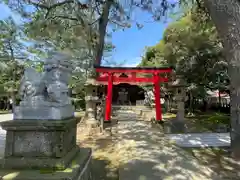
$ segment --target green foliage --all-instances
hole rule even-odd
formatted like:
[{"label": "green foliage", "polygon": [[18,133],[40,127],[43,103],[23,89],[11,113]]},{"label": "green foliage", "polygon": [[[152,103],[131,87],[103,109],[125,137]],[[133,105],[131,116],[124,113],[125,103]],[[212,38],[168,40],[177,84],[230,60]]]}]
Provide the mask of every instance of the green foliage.
[{"label": "green foliage", "polygon": [[[171,13],[171,10],[175,8],[176,3],[163,0],[157,3],[151,0],[141,0],[143,1],[135,0],[124,1],[116,0],[107,0],[103,1],[95,0],[80,1],[68,0],[59,1],[43,0],[36,1],[32,0],[27,1],[23,0],[6,0],[5,3],[14,11],[19,13],[26,20],[25,27],[25,31],[28,36],[36,40],[46,42],[44,43],[53,46],[58,49],[66,49],[72,51],[74,49],[78,51],[81,50],[90,55],[98,64],[101,60],[103,55],[103,51],[109,50],[109,47],[104,44],[111,44],[109,41],[109,33],[113,32],[120,28],[122,29],[129,28],[134,22],[137,28],[140,29],[144,26],[140,23],[135,21],[131,16],[136,9],[142,9],[143,11],[147,11],[153,14],[154,20],[161,20],[161,17]],[[109,31],[107,33],[107,25],[109,25]],[[187,3],[181,3],[185,7]]]},{"label": "green foliage", "polygon": [[215,124],[225,124],[229,125],[230,120],[230,116],[229,116],[225,114],[217,113],[213,115],[208,118],[207,117],[207,121],[212,123]]},{"label": "green foliage", "polygon": [[0,23],[0,42],[1,46],[0,47],[0,71],[1,75],[0,82],[1,83],[3,88],[1,91],[2,95],[10,95],[11,93],[12,99],[15,99],[15,92],[18,90],[19,86],[19,82],[21,78],[23,71],[23,65],[21,64],[22,60],[26,57],[25,48],[24,44],[21,41],[22,34],[21,27],[15,24],[14,20],[11,18],[6,18],[8,19],[1,20]]},{"label": "green foliage", "polygon": [[[157,45],[148,48],[141,62],[141,66],[160,66],[168,64],[175,67],[176,73],[178,75],[182,75],[192,91],[194,89],[199,96],[204,96],[204,88],[217,89],[221,88],[226,90],[229,82],[227,72],[227,64],[223,55],[223,49],[221,44],[215,27],[206,13],[194,7],[177,21],[169,25],[165,31],[163,38]],[[197,88],[192,89],[193,85]]]},{"label": "green foliage", "polygon": [[73,98],[72,101],[73,99],[73,103],[74,105],[76,110],[81,110],[79,109],[84,110],[85,110],[86,106],[86,104],[85,99],[83,99]]}]

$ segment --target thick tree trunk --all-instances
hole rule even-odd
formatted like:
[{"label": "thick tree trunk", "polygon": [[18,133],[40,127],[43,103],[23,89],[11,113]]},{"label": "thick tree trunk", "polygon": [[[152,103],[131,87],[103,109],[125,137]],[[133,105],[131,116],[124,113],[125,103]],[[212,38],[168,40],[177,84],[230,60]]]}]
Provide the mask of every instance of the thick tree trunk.
[{"label": "thick tree trunk", "polygon": [[240,83],[239,79],[240,75],[240,1],[236,0],[205,0],[205,5],[208,9],[212,19],[215,24],[219,34],[222,39],[223,44],[225,52],[229,65],[230,88],[231,106],[231,144],[233,152],[234,157],[240,159],[240,118],[239,114],[240,106]]},{"label": "thick tree trunk", "polygon": [[108,21],[110,19],[108,19],[111,7],[111,6],[113,2],[112,0],[107,0],[104,5],[103,8],[102,14],[99,20],[99,39],[98,48],[96,54],[96,60],[95,65],[101,65],[101,62],[103,54],[104,49],[105,39],[106,32]]}]

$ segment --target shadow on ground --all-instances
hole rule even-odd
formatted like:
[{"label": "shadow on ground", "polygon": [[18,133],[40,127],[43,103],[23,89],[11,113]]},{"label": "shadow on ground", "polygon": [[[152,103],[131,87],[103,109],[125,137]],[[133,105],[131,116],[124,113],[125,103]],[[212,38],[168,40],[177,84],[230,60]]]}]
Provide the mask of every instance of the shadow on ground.
[{"label": "shadow on ground", "polygon": [[[201,152],[198,157],[190,149],[185,150],[176,146],[171,142],[165,138],[163,133],[159,129],[159,127],[153,125],[148,122],[138,121],[133,121],[135,120],[130,118],[128,122],[124,116],[123,121],[120,118],[117,125],[116,123],[113,128],[112,136],[98,136],[90,138],[89,137],[85,137],[80,133],[78,133],[79,145],[83,147],[91,147],[93,150],[93,173],[98,179],[113,180],[151,180],[172,179],[176,180],[189,179],[207,179],[211,180],[230,179],[239,179],[237,172],[238,168],[234,168],[234,162],[233,164],[222,162],[221,166],[217,161],[218,157],[215,152],[214,158],[209,155],[209,158],[206,158],[205,162],[201,161],[203,156],[208,156],[205,152]],[[233,169],[228,171],[230,165]],[[222,171],[221,174],[217,172]],[[226,159],[225,156],[221,157]]]},{"label": "shadow on ground", "polygon": [[189,154],[180,148],[170,143],[159,130],[159,129],[143,122],[137,122],[122,123],[120,122],[117,141],[119,145],[128,149],[124,154],[124,158],[121,158],[120,163],[120,168],[119,175],[121,180],[147,180],[172,179],[176,180],[181,179],[220,179],[215,173],[208,168],[198,163],[198,161]]},{"label": "shadow on ground", "polygon": [[92,174],[95,180],[118,180],[118,161],[116,158],[116,156],[113,141],[113,137],[105,135],[88,136],[84,136],[82,133],[78,133],[78,145],[81,147],[85,147],[92,148],[93,153],[92,162]]},{"label": "shadow on ground", "polygon": [[204,165],[210,167],[213,171],[218,172],[221,177],[225,180],[239,180],[240,178],[239,174],[240,170],[240,162],[235,161],[231,156],[229,149],[230,148],[185,148],[185,150],[191,154],[193,156],[200,162]]}]

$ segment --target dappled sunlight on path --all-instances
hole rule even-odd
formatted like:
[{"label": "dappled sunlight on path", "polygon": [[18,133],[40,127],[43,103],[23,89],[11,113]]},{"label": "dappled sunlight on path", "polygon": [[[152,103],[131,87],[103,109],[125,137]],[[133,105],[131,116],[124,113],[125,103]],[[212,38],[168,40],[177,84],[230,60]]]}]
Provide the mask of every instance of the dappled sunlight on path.
[{"label": "dappled sunlight on path", "polygon": [[119,171],[120,180],[149,180],[172,179],[176,180],[179,179],[221,179],[215,175],[213,171],[199,164],[198,161],[184,151],[180,148],[175,146],[166,140],[163,135],[158,128],[152,128],[151,125],[144,122],[134,121],[129,122],[125,121],[121,121],[119,118],[119,124],[117,128],[117,132],[118,136],[116,142],[121,148],[120,149],[125,147],[130,150],[121,153],[125,156],[120,159],[120,173]]},{"label": "dappled sunlight on path", "polygon": [[[152,126],[151,122],[138,121],[138,115],[134,114],[134,112],[126,111],[119,111],[114,118],[118,118],[118,124],[113,126],[111,135],[98,135],[91,137],[84,136],[83,133],[78,133],[78,139],[81,146],[90,147],[93,149],[93,161],[95,172],[100,178],[97,179],[114,180],[163,180],[161,179],[167,180],[171,179],[176,180],[194,180],[201,179],[222,180],[212,170],[208,168],[210,166],[200,164],[199,161],[188,152],[176,146],[165,137],[160,128]],[[100,174],[107,174],[104,177]]]}]

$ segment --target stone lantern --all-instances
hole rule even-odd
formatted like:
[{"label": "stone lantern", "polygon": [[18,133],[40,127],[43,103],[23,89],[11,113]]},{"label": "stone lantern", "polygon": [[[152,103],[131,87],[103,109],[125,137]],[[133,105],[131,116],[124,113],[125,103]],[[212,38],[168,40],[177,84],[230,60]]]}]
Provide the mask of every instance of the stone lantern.
[{"label": "stone lantern", "polygon": [[166,121],[166,122],[164,125],[164,132],[167,133],[181,133],[186,132],[186,127],[184,122],[185,112],[185,106],[184,108],[186,97],[186,85],[182,77],[181,76],[177,76],[175,81],[173,83],[169,84],[169,88],[170,86],[175,92],[175,99],[177,103],[177,117],[174,119],[170,121]]},{"label": "stone lantern", "polygon": [[186,84],[181,76],[177,76],[176,80],[172,83],[172,87],[175,89],[175,99],[177,103],[177,115],[176,119],[179,121],[184,121],[185,113],[185,109],[186,93]]},{"label": "stone lantern", "polygon": [[99,97],[97,95],[98,84],[96,83],[95,79],[88,79],[85,84],[86,90],[86,94],[85,98],[86,104],[86,123],[88,127],[95,128],[99,126],[99,123],[96,117],[97,113],[97,107],[96,105],[99,101],[100,103]]}]

